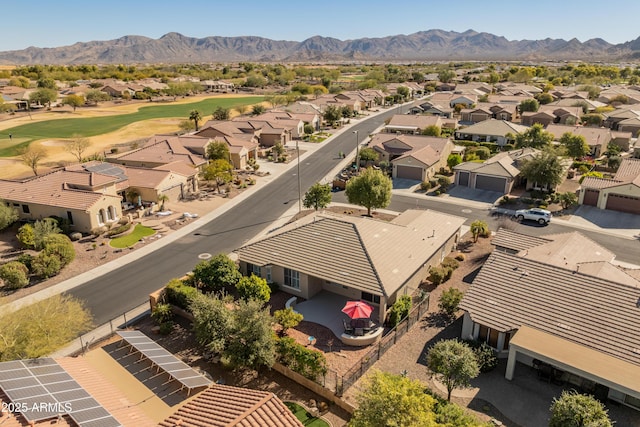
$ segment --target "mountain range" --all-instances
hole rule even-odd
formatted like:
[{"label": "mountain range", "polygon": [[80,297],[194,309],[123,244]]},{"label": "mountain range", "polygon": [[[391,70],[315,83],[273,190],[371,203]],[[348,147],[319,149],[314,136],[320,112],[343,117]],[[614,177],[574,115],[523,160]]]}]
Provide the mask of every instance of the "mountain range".
[{"label": "mountain range", "polygon": [[141,36],[129,35],[114,40],[79,42],[69,46],[50,48],[31,47],[21,50],[0,52],[0,64],[94,64],[228,62],[246,61],[261,62],[277,61],[281,62],[400,61],[475,60],[574,60],[597,61],[632,60],[640,58],[640,38],[621,44],[611,44],[600,38],[591,39],[584,42],[575,39],[511,40],[489,33],[470,30],[463,32],[445,31],[436,29],[405,35],[397,35],[379,38],[363,38],[351,40],[341,40],[329,37],[315,36],[301,42],[275,40],[254,36],[192,38],[173,32],[156,39]]}]

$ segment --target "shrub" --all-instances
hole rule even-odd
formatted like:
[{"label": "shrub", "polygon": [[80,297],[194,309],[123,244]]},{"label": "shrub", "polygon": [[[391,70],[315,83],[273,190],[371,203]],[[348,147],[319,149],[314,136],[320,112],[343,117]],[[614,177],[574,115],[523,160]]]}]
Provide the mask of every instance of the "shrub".
[{"label": "shrub", "polygon": [[459,263],[455,258],[448,256],[443,259],[443,260],[441,264],[443,267],[449,268],[453,270],[457,269],[459,267]]},{"label": "shrub", "polygon": [[429,270],[429,275],[428,279],[436,286],[440,285],[442,283],[446,280],[445,278],[447,274],[447,272],[445,268],[440,266],[435,266],[437,267],[431,267]]},{"label": "shrub", "polygon": [[455,288],[450,288],[442,292],[440,297],[438,306],[440,310],[446,314],[451,317],[457,312],[459,304],[464,294],[459,290]]},{"label": "shrub", "polygon": [[183,309],[188,310],[192,299],[200,292],[197,289],[184,283],[178,279],[172,279],[165,287],[165,291],[168,303],[173,304]]},{"label": "shrub", "polygon": [[448,187],[451,183],[451,179],[445,176],[438,176],[437,179],[438,184],[444,189],[444,188]]},{"label": "shrub", "polygon": [[226,287],[229,288],[235,287],[242,277],[235,262],[229,258],[226,254],[218,254],[209,260],[199,262],[195,267],[193,271],[193,280],[195,285],[208,292],[214,291],[220,291]]},{"label": "shrub", "polygon": [[30,224],[25,224],[20,227],[16,236],[23,246],[27,248],[35,248],[35,236],[33,226]]},{"label": "shrub", "polygon": [[315,130],[313,126],[309,124],[305,124],[304,127],[304,133],[307,134],[312,134],[316,131]]},{"label": "shrub", "polygon": [[65,234],[65,235],[70,233],[71,224],[69,220],[67,218],[63,218],[55,216],[52,216],[48,218],[50,218],[54,220],[57,226],[61,231],[61,233]]},{"label": "shrub", "polygon": [[412,300],[411,296],[403,295],[394,303],[390,310],[389,314],[388,323],[390,327],[394,327],[402,321],[406,317],[407,317],[412,307]]},{"label": "shrub", "polygon": [[74,247],[70,239],[66,236],[62,234],[50,234],[44,238],[43,244],[44,246],[43,252],[49,255],[53,255],[59,257],[61,268],[72,262],[76,255]]},{"label": "shrub", "polygon": [[315,381],[318,377],[327,373],[327,364],[324,354],[316,350],[309,349],[302,345],[297,343],[292,337],[284,337],[276,340],[276,351],[278,360],[284,365],[304,376]]},{"label": "shrub", "polygon": [[34,274],[43,278],[43,279],[47,279],[56,275],[61,271],[62,265],[60,259],[57,255],[53,254],[49,254],[43,251],[33,258],[32,264],[33,272]]},{"label": "shrub", "polygon": [[422,181],[420,185],[420,189],[423,191],[428,191],[432,187],[430,182],[428,181]]},{"label": "shrub", "polygon": [[172,320],[173,316],[173,311],[172,313],[171,305],[167,303],[158,303],[154,308],[151,315],[154,320],[160,325],[161,325]]},{"label": "shrub", "polygon": [[457,255],[456,253],[455,259],[460,262],[465,260],[465,255],[462,253],[458,253]]},{"label": "shrub", "polygon": [[79,241],[82,237],[82,233],[78,232],[74,232],[69,235],[69,236],[72,241]]},{"label": "shrub", "polygon": [[174,323],[173,321],[167,321],[165,322],[160,324],[159,326],[159,330],[160,334],[164,335],[168,335],[169,334],[173,331]]},{"label": "shrub", "polygon": [[429,180],[429,183],[431,187],[432,188],[438,185],[438,181],[435,179],[433,178]]},{"label": "shrub", "polygon": [[491,152],[490,148],[483,146],[482,147],[478,147],[472,150],[472,153],[476,155],[479,159],[483,160],[487,160],[490,156]]},{"label": "shrub", "polygon": [[484,373],[489,372],[497,367],[498,363],[498,359],[495,350],[487,344],[483,342],[482,343],[475,340],[464,340],[472,349],[476,358],[480,372]]},{"label": "shrub", "polygon": [[590,170],[590,168],[588,166],[584,165],[580,165],[578,168],[578,173],[581,174],[585,174],[589,172]]},{"label": "shrub", "polygon": [[34,240],[34,246],[36,250],[42,250],[44,247],[44,242],[46,237],[52,234],[56,234],[61,233],[61,229],[58,228],[56,220],[52,218],[47,218],[35,222],[33,226]]},{"label": "shrub", "polygon": [[290,306],[288,308],[280,310],[276,310],[274,313],[274,318],[277,323],[281,325],[282,329],[280,334],[285,335],[287,330],[296,326],[303,320],[303,315],[294,311]]},{"label": "shrub", "polygon": [[242,277],[237,284],[236,288],[240,297],[245,300],[253,299],[265,302],[269,301],[271,295],[271,291],[265,279],[255,275],[252,273],[250,277]]},{"label": "shrub", "polygon": [[128,223],[115,227],[107,232],[106,235],[109,237],[117,235],[125,232],[129,230],[133,225],[132,223]]},{"label": "shrub", "polygon": [[28,272],[29,272],[28,268],[23,263],[16,261],[12,261],[0,266],[0,279],[2,279],[6,288],[13,290],[23,288],[29,284]]},{"label": "shrub", "polygon": [[20,255],[19,255],[17,259],[17,261],[25,265],[30,272],[32,268],[32,264],[33,256],[30,254],[24,253]]}]

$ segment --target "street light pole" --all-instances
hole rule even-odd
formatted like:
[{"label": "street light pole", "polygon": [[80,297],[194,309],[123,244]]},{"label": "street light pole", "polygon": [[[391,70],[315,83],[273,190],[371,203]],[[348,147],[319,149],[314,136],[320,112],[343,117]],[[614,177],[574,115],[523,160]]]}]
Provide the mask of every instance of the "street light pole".
[{"label": "street light pole", "polygon": [[359,169],[359,143],[358,130],[354,130],[353,132],[356,136],[356,171],[360,170]]},{"label": "street light pole", "polygon": [[297,161],[297,173],[298,181],[299,205],[299,212],[303,211],[302,210],[302,205],[301,186],[300,165],[300,158],[299,143],[297,139],[296,141]]}]

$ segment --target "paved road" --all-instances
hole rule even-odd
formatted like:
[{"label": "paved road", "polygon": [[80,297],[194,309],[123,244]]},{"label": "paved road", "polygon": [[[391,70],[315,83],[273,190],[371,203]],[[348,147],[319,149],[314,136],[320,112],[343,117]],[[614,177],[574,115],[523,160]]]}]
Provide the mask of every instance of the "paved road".
[{"label": "paved road", "polygon": [[[563,224],[561,219],[557,219],[547,226],[541,226],[533,222],[526,222],[521,224],[506,219],[515,231],[524,234],[538,236],[575,231],[580,231],[599,244],[615,253],[618,261],[636,264],[640,261],[640,241],[616,236],[591,230],[584,230]],[[472,208],[451,203],[440,202],[436,199],[427,197],[421,198],[410,197],[394,194],[389,209],[395,211],[402,211],[413,208],[431,209],[468,218],[466,226],[475,220],[482,220],[487,222],[493,231],[499,226],[499,219],[491,216],[488,210]],[[334,193],[333,202],[347,203],[344,192]]]},{"label": "paved road", "polygon": [[[198,255],[202,253],[215,254],[234,250],[263,230],[266,226],[283,215],[298,199],[298,181],[295,166],[268,185],[256,190],[254,194],[201,228],[150,254],[66,292],[84,301],[92,312],[95,324],[101,324],[143,303],[151,292],[156,290],[171,279],[183,275],[192,269],[199,260]],[[356,136],[351,132],[357,130],[361,140],[383,124],[384,120],[398,111],[393,109],[354,125],[351,129],[336,137],[303,160],[301,167],[302,192],[321,179],[339,163],[338,152],[349,153],[355,149]]]}]

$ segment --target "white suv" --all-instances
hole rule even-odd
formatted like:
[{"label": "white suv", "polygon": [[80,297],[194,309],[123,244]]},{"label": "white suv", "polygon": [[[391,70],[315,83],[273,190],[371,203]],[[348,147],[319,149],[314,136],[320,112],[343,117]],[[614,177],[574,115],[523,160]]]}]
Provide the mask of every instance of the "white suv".
[{"label": "white suv", "polygon": [[548,224],[551,220],[552,216],[551,212],[547,210],[539,208],[530,208],[532,209],[517,210],[515,214],[516,218],[521,221],[524,219],[535,221],[542,225]]}]

